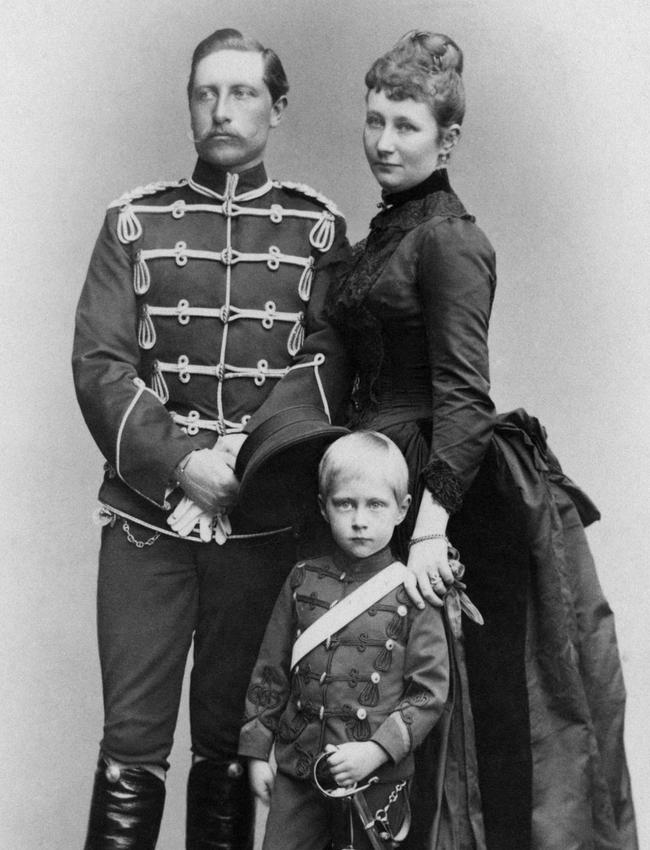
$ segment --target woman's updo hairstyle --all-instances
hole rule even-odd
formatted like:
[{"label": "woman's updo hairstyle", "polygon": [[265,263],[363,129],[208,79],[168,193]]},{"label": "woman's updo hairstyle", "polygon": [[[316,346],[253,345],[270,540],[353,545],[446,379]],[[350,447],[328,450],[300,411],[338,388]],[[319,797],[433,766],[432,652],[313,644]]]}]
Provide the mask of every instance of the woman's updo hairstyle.
[{"label": "woman's updo hairstyle", "polygon": [[462,80],[463,58],[462,51],[454,41],[444,34],[413,30],[401,37],[394,47],[373,63],[365,78],[365,83],[369,91],[383,92],[390,100],[403,100],[408,98],[428,104],[436,121],[441,128],[462,123],[465,110],[465,94]]}]

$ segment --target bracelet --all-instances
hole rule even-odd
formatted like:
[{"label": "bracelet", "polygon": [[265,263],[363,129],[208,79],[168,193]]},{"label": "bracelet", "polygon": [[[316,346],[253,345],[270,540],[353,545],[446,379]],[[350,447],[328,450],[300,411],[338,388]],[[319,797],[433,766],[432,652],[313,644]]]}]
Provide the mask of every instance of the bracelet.
[{"label": "bracelet", "polygon": [[408,544],[409,549],[414,545],[428,540],[441,539],[446,541],[447,545],[449,544],[446,534],[436,533],[412,538],[411,539]]}]

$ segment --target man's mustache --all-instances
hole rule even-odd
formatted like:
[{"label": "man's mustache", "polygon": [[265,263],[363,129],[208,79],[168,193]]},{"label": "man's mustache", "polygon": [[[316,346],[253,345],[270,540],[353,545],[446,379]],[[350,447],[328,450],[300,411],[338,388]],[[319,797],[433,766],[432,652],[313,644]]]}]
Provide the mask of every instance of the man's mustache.
[{"label": "man's mustache", "polygon": [[195,143],[201,143],[211,139],[211,138],[230,139],[236,141],[242,140],[239,134],[216,129],[215,130],[211,130],[199,136],[194,135],[191,131],[188,134],[189,138]]}]

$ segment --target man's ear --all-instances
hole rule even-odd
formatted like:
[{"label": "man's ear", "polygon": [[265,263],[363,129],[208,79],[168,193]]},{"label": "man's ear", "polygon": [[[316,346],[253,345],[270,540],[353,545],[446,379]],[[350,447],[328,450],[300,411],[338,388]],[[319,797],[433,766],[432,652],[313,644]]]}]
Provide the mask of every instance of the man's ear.
[{"label": "man's ear", "polygon": [[278,126],[282,119],[284,112],[288,105],[288,98],[284,95],[274,101],[276,102],[272,105],[270,121],[270,127],[273,128]]},{"label": "man's ear", "polygon": [[325,510],[325,503],[321,495],[319,493],[318,498],[318,503],[321,515],[325,521],[329,524],[329,520]]}]

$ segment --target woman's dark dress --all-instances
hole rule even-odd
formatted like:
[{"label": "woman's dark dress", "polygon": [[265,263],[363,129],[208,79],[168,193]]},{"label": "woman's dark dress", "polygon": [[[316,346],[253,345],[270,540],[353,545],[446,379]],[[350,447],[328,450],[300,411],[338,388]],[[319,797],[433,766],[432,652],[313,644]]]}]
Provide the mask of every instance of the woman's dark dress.
[{"label": "woman's dark dress", "polygon": [[436,171],[423,183],[403,193],[385,196],[384,208],[373,220],[368,238],[357,247],[353,269],[331,293],[330,312],[343,335],[356,368],[353,425],[383,431],[399,445],[408,461],[414,506],[394,541],[404,560],[421,497],[427,491],[451,513],[448,533],[467,568],[468,593],[486,619],[483,627],[464,621],[465,645],[453,640],[456,656],[456,695],[446,720],[421,749],[418,778],[413,794],[414,824],[407,845],[415,850],[478,850],[486,846],[492,850],[633,850],[637,844],[622,735],[625,698],[612,614],[600,590],[582,526],[599,517],[593,505],[563,473],[547,446],[543,428],[523,411],[497,417],[490,398],[487,335],[496,278],[493,248],[451,189],[445,171]]}]

